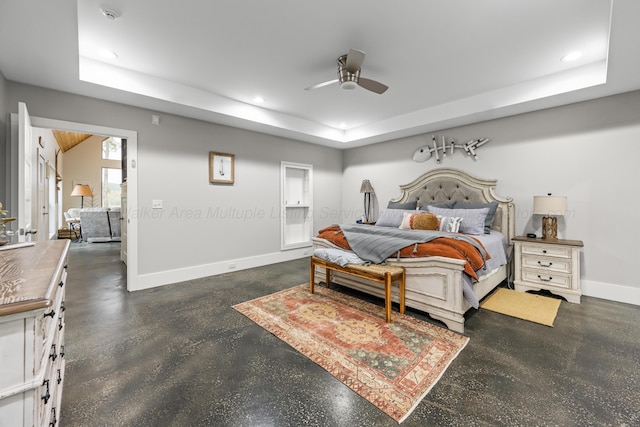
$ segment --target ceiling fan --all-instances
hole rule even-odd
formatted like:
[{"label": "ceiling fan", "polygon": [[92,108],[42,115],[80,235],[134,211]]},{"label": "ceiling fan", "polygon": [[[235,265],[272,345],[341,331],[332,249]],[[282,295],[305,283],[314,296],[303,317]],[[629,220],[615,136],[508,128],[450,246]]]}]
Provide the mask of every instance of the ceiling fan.
[{"label": "ceiling fan", "polygon": [[341,56],[337,59],[338,69],[338,79],[333,80],[309,86],[305,90],[315,89],[335,83],[339,83],[342,90],[352,90],[359,86],[378,94],[384,93],[389,87],[374,80],[368,79],[360,76],[361,66],[364,60],[365,54],[362,50],[350,49],[349,53]]}]

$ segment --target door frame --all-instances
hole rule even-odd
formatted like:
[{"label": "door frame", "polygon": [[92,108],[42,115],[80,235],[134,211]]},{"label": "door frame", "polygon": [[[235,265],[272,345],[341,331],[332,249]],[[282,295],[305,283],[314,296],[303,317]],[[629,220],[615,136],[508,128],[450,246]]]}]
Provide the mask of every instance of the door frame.
[{"label": "door frame", "polygon": [[137,131],[93,125],[81,123],[31,116],[31,126],[40,128],[112,136],[127,139],[127,176],[128,208],[126,214],[128,236],[126,244],[127,260],[127,290],[129,291],[137,289],[138,275],[138,224],[137,217],[138,207],[137,144]]}]

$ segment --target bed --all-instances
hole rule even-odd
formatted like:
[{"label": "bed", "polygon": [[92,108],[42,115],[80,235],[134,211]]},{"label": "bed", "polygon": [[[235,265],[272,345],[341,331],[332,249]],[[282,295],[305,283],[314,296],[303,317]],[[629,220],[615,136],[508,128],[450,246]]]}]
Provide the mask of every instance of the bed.
[{"label": "bed", "polygon": [[[497,205],[493,221],[487,224],[485,233],[474,235],[485,247],[490,256],[485,266],[476,271],[477,281],[464,271],[469,268],[466,261],[442,256],[432,256],[403,258],[392,255],[383,261],[390,265],[403,266],[406,271],[406,306],[428,313],[433,318],[443,322],[451,330],[464,333],[465,312],[473,307],[477,308],[478,302],[509,276],[512,247],[511,240],[514,236],[514,206],[511,198],[498,196],[495,192],[497,181],[477,178],[457,169],[441,168],[427,172],[409,184],[400,186],[401,194],[398,198],[391,200],[389,206],[398,207],[417,205],[418,209],[428,206],[445,206],[453,203],[483,206],[487,204]],[[379,286],[364,279],[332,272],[331,282],[383,298],[385,292]],[[319,249],[342,249],[326,238],[314,237],[314,253]],[[325,270],[317,266],[316,281],[325,276]],[[363,225],[374,232],[386,228],[376,225]],[[383,208],[378,223],[382,224],[382,214],[398,214]],[[392,299],[398,303],[398,288],[393,288]]]}]

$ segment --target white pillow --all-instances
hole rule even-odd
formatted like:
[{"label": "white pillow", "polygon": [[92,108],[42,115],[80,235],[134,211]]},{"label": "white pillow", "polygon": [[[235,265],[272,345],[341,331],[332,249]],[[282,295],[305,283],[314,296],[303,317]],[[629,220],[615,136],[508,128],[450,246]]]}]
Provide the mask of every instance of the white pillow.
[{"label": "white pillow", "polygon": [[432,213],[436,214],[442,222],[450,222],[447,220],[443,221],[440,217],[455,218],[461,218],[461,222],[459,224],[459,231],[466,234],[477,235],[484,234],[485,219],[489,211],[489,208],[473,209],[448,209],[429,206],[428,205],[427,210]]},{"label": "white pillow", "polygon": [[437,215],[438,219],[440,222],[439,227],[439,231],[453,232],[455,233],[459,232],[460,226],[464,218],[456,217],[449,217]]},{"label": "white pillow", "polygon": [[403,212],[403,218],[402,222],[399,227],[401,229],[411,229],[411,219],[412,215],[415,215],[415,212],[411,213],[409,212]]}]

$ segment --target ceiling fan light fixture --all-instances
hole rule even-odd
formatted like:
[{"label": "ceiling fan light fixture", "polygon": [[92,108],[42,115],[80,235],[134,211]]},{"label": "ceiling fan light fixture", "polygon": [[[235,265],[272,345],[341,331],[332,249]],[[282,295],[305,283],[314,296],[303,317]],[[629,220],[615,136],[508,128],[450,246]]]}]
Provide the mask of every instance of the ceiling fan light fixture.
[{"label": "ceiling fan light fixture", "polygon": [[359,86],[367,90],[377,94],[383,94],[389,87],[374,80],[366,78],[360,78],[361,69],[360,66],[364,59],[365,53],[355,49],[350,49],[349,54],[340,56],[337,60],[338,69],[337,74],[337,79],[313,85],[304,89],[307,90],[320,88],[333,83],[339,83],[342,90],[349,91],[355,90]]},{"label": "ceiling fan light fixture", "polygon": [[358,84],[353,81],[344,81],[340,86],[342,90],[344,90],[348,91],[356,89],[357,85]]}]

